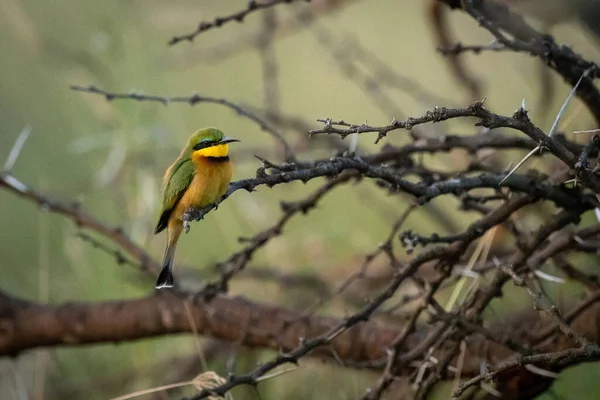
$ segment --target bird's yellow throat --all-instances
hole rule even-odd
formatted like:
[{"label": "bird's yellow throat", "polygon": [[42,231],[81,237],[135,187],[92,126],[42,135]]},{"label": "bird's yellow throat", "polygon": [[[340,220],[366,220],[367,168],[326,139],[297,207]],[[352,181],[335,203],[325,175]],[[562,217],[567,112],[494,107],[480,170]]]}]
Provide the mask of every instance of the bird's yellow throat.
[{"label": "bird's yellow throat", "polygon": [[228,155],[229,148],[228,144],[221,144],[205,148],[200,150],[194,151],[193,156],[196,157],[213,157],[217,158],[222,157],[227,157]]}]

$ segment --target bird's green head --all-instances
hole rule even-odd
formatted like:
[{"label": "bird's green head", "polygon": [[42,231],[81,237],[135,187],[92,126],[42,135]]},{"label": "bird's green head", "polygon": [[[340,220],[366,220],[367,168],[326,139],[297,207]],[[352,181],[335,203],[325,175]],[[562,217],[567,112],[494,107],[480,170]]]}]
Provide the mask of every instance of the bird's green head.
[{"label": "bird's green head", "polygon": [[197,131],[192,134],[189,139],[184,152],[193,157],[208,157],[215,158],[228,157],[228,143],[239,142],[239,140],[231,137],[225,136],[223,132],[215,128],[205,128]]}]

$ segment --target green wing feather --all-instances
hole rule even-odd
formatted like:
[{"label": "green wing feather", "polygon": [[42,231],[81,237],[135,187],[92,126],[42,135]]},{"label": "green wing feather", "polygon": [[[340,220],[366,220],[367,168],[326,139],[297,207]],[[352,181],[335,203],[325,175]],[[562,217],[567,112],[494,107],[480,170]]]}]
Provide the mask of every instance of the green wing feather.
[{"label": "green wing feather", "polygon": [[162,208],[156,228],[155,233],[159,233],[167,227],[169,219],[173,210],[191,183],[194,175],[195,169],[191,159],[183,159],[175,162],[171,168],[170,174],[166,178],[163,183],[162,194],[163,192]]}]

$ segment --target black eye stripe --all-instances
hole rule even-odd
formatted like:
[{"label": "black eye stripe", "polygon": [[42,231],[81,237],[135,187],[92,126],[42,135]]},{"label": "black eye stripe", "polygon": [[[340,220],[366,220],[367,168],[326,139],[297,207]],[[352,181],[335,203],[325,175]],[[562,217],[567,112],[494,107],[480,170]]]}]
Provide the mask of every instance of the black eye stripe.
[{"label": "black eye stripe", "polygon": [[195,151],[196,150],[200,150],[204,148],[210,147],[216,144],[218,142],[214,141],[202,141],[198,143],[193,147]]}]

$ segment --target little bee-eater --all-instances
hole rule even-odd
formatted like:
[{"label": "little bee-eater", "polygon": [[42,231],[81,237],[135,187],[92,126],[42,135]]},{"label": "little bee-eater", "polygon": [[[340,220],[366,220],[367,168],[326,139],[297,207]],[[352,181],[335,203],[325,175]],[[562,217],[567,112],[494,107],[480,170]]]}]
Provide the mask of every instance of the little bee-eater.
[{"label": "little bee-eater", "polygon": [[240,141],[233,138],[225,136],[222,131],[214,128],[204,128],[193,133],[177,159],[167,170],[163,178],[162,193],[162,206],[155,232],[156,234],[167,228],[167,242],[163,258],[162,268],[156,283],[157,289],[173,286],[174,280],[172,271],[175,251],[178,240],[183,229],[183,216],[188,209],[201,208],[218,201],[226,193],[232,174],[228,143]]}]

